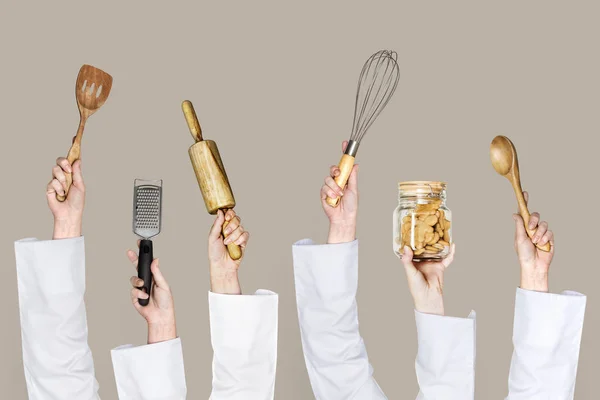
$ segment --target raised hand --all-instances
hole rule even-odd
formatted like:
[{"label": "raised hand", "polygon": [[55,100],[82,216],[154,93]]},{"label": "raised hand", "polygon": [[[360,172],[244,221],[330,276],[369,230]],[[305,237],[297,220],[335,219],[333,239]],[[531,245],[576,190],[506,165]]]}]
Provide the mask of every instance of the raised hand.
[{"label": "raised hand", "polygon": [[[238,277],[238,270],[242,260],[233,260],[229,255],[226,245],[230,243],[234,243],[240,246],[243,252],[249,239],[249,234],[241,224],[241,219],[236,214],[234,210],[229,210],[225,213],[219,210],[209,233],[208,240],[209,267],[212,292],[224,294],[241,294],[241,289]],[[227,237],[224,239],[221,233],[226,220],[228,223],[224,232]]]},{"label": "raised hand", "polygon": [[[130,278],[130,282],[132,286],[131,293],[131,299],[135,308],[142,317],[147,321],[148,327],[148,344],[174,339],[177,337],[175,315],[174,302],[171,290],[159,267],[159,259],[154,259],[151,265],[151,271],[153,275],[153,285],[150,296],[140,289],[143,285],[143,280],[138,278],[137,274]],[[128,250],[127,255],[137,272],[138,256],[134,250]],[[149,299],[148,306],[141,306],[138,299]]]},{"label": "raised hand", "polygon": [[[340,243],[354,241],[356,234],[356,224],[358,209],[358,165],[354,165],[353,169],[349,177],[346,188],[340,188],[334,180],[340,173],[339,167],[335,165],[330,167],[329,175],[326,178],[320,192],[322,206],[324,211],[330,222],[328,243]],[[327,197],[336,198],[341,197],[336,207],[329,206],[326,201]],[[345,141],[342,144],[342,153],[349,142]]]},{"label": "raised hand", "polygon": [[[77,160],[72,166],[66,158],[61,157],[57,159],[56,164],[52,170],[53,177],[47,186],[46,194],[49,207],[54,217],[54,228],[53,239],[63,239],[81,236],[82,228],[82,220],[85,202],[85,187],[81,167],[81,161]],[[56,198],[57,194],[64,195],[67,186],[65,172],[72,173],[73,183],[65,202],[59,202]]]},{"label": "raised hand", "polygon": [[420,312],[429,314],[444,315],[443,288],[444,290],[444,274],[446,270],[452,262],[455,254],[455,244],[452,244],[450,253],[445,259],[438,261],[425,261],[413,263],[413,252],[410,247],[405,246],[402,256],[402,262],[404,266],[408,281],[408,286],[414,301],[415,309]]},{"label": "raised hand", "polygon": [[[545,292],[549,291],[548,277],[550,265],[554,256],[554,234],[549,228],[547,222],[541,220],[539,213],[535,212],[531,214],[528,228],[535,231],[533,238],[529,238],[525,229],[523,218],[518,213],[513,215],[516,226],[515,235],[515,249],[517,253],[521,268],[521,289]],[[544,245],[549,242],[551,246],[549,252],[543,251],[539,249],[534,245],[537,244]],[[528,201],[529,197],[527,192],[524,192],[525,200]]]}]

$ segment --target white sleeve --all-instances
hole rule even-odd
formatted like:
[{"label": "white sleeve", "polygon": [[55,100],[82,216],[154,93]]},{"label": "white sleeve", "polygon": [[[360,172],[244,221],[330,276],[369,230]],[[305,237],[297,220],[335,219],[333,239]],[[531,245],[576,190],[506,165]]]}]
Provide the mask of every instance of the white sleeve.
[{"label": "white sleeve", "polygon": [[360,335],[359,330],[356,296],[358,281],[358,241],[340,244],[315,245],[311,240],[302,240],[293,245],[293,255],[296,295],[301,336],[306,365],[315,398],[319,400],[384,400],[386,397],[372,376],[373,370],[369,362],[364,342]]},{"label": "white sleeve", "polygon": [[232,295],[209,293],[211,340],[214,353],[213,362],[213,384],[210,400],[272,400],[274,396],[277,356],[278,302],[278,294],[265,290],[259,290],[253,295]]},{"label": "white sleeve", "polygon": [[129,345],[121,346],[111,351],[112,359],[118,394],[120,400],[185,400],[187,392],[182,347],[181,340],[177,338],[172,340],[136,347]]},{"label": "white sleeve", "polygon": [[15,247],[22,339],[23,359],[26,383],[30,400],[99,400],[92,355],[87,340],[88,332],[84,300],[85,284],[85,254],[83,236],[78,238],[47,241],[28,239],[15,242]]},{"label": "white sleeve", "polygon": [[416,362],[416,370],[420,391],[417,400],[474,400],[475,371],[475,344],[476,340],[475,313],[472,311],[468,318],[458,318],[426,314],[415,311],[418,337],[418,352]]},{"label": "white sleeve", "polygon": [[519,288],[516,295],[513,340],[514,348],[509,377],[509,394],[506,400],[540,400],[544,399],[565,400],[573,400],[586,303],[586,297],[580,293],[566,291],[561,294],[546,293],[523,290]]}]

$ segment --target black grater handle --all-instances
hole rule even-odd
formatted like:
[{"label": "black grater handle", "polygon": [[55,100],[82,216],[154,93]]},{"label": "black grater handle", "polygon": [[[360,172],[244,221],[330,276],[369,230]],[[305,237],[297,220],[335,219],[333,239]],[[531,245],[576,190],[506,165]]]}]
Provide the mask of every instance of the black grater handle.
[{"label": "black grater handle", "polygon": [[[144,239],[140,241],[139,253],[138,262],[138,277],[144,281],[144,286],[139,288],[150,295],[151,295],[152,280],[151,265],[153,258],[153,250],[152,241]],[[149,298],[147,299],[139,299],[139,305],[146,306],[149,302]]]}]

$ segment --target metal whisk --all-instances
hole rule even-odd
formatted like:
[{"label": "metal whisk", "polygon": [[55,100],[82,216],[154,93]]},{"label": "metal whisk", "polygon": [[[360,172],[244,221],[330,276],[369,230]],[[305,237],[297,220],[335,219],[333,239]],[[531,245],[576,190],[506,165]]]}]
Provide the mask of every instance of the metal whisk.
[{"label": "metal whisk", "polygon": [[[371,56],[364,65],[360,74],[358,83],[352,132],[347,146],[339,164],[340,174],[335,180],[340,187],[344,188],[352,170],[356,154],[361,141],[370,127],[388,103],[396,89],[400,75],[396,51],[381,50]],[[335,198],[327,198],[327,202],[331,207],[336,207],[339,201],[339,197]]]}]

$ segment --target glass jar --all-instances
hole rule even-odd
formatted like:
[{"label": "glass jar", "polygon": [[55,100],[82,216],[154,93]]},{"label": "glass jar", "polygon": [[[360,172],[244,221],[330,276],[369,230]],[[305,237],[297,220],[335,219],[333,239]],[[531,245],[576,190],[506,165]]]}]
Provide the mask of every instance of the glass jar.
[{"label": "glass jar", "polygon": [[396,255],[401,258],[404,246],[410,246],[414,254],[413,261],[441,260],[448,256],[452,242],[452,213],[446,206],[446,183],[430,181],[410,181],[399,183],[399,203],[393,214],[393,249]]}]

